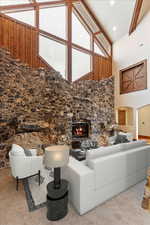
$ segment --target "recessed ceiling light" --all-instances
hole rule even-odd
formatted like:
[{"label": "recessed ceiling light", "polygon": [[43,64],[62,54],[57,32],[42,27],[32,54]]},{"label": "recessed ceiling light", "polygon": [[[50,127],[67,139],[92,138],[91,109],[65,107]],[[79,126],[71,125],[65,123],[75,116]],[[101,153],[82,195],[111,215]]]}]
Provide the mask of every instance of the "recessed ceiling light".
[{"label": "recessed ceiling light", "polygon": [[117,27],[115,26],[113,26],[112,30],[115,32],[117,29]]},{"label": "recessed ceiling light", "polygon": [[115,0],[111,0],[109,1],[110,5],[110,6],[114,6],[115,2]]},{"label": "recessed ceiling light", "polygon": [[143,47],[144,45],[145,44],[141,43],[140,42],[139,47]]}]

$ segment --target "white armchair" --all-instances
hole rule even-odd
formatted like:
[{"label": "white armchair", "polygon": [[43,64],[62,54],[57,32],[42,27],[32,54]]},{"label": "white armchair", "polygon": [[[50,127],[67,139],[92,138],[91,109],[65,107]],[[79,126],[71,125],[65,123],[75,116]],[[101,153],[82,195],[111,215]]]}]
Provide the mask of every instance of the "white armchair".
[{"label": "white armchair", "polygon": [[24,150],[21,146],[14,144],[13,144],[10,152],[9,153],[9,157],[11,170],[12,176],[16,178],[16,190],[18,190],[19,179],[22,179],[27,178],[32,176],[37,175],[39,176],[39,184],[40,186],[40,171],[42,170],[43,164],[43,156],[37,156],[36,151],[36,149],[31,150],[27,150],[31,152],[32,156],[26,156]]}]

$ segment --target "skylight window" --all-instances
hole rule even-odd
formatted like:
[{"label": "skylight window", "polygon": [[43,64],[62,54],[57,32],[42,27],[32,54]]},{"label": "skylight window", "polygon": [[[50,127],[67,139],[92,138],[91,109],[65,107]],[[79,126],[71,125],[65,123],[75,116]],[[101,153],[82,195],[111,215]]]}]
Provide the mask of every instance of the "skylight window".
[{"label": "skylight window", "polygon": [[109,42],[107,40],[103,34],[104,33],[101,33],[97,35],[96,36],[98,40],[102,45],[105,49],[109,56],[110,54],[111,56],[111,46]]},{"label": "skylight window", "polygon": [[82,16],[83,18],[89,26],[93,33],[95,33],[99,31],[99,28],[93,19],[84,6],[81,2],[75,2],[74,5],[77,10]]}]

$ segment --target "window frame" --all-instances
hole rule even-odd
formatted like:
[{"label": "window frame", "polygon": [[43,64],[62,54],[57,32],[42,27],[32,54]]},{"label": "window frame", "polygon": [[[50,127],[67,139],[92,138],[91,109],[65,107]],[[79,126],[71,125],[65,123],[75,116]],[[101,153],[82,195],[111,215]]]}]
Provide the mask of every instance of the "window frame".
[{"label": "window frame", "polygon": [[[112,48],[112,44],[110,40],[94,16],[90,11],[84,2],[85,1],[77,0],[59,0],[47,2],[38,2],[35,0],[30,0],[30,3],[26,4],[10,5],[4,6],[0,6],[0,11],[3,11],[4,14],[6,10],[8,12],[6,13],[25,11],[31,10],[32,7],[35,11],[35,27],[37,34],[38,32],[37,54],[39,57],[39,39],[40,35],[44,36],[50,39],[60,43],[66,45],[67,51],[66,58],[67,56],[66,63],[67,61],[66,70],[67,71],[66,78],[67,80],[72,81],[72,48],[77,49],[77,50],[90,55],[91,57],[91,74],[94,70],[94,59],[95,55],[99,55],[104,58],[107,58],[112,57],[112,50],[110,56],[102,44],[96,37],[97,33],[102,33],[111,46]],[[40,29],[39,24],[40,15],[39,14],[39,10],[42,8],[58,7],[65,6],[66,6],[66,40],[60,37],[53,35],[53,34]],[[87,49],[74,43],[72,43],[72,14],[75,13],[75,15],[84,27],[89,34],[91,43],[90,49]],[[92,18],[92,22],[96,24],[99,28],[99,31],[94,33],[93,32],[90,27],[86,22],[85,18],[81,14],[77,8],[76,8],[74,3],[78,3],[84,6],[87,11],[87,14]],[[94,42],[98,42],[98,45],[101,46],[101,51],[105,53],[105,56],[99,54],[94,52]]]}]

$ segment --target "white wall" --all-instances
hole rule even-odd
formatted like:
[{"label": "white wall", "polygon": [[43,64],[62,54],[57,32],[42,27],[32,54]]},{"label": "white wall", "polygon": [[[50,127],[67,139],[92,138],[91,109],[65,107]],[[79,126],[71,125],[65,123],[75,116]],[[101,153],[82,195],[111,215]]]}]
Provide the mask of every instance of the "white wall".
[{"label": "white wall", "polygon": [[[136,30],[136,31],[133,32],[131,36],[127,35],[122,38],[118,41],[115,42],[113,46],[113,74],[115,77],[115,104],[116,108],[123,106],[131,107],[134,109],[133,112],[134,118],[133,116],[134,124],[134,137],[137,137],[138,119],[138,114],[137,109],[145,105],[150,104],[150,12],[149,12],[138,26]],[[146,90],[134,92],[126,94],[120,95],[119,84],[119,73],[120,72],[118,71],[145,59],[147,59],[148,89]]]},{"label": "white wall", "polygon": [[146,136],[150,136],[150,105],[145,107],[144,107],[140,109],[139,110],[139,119],[138,123],[139,121],[138,127],[139,131],[139,135]]}]

